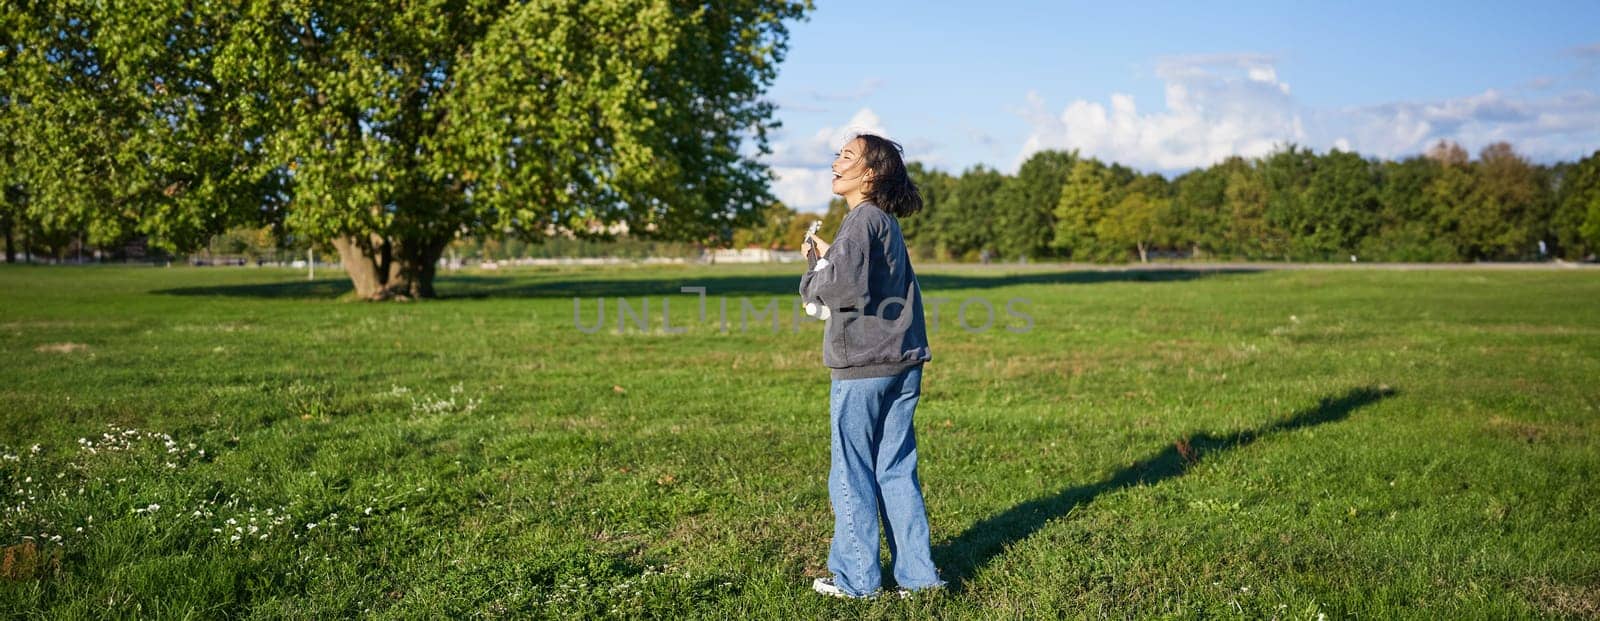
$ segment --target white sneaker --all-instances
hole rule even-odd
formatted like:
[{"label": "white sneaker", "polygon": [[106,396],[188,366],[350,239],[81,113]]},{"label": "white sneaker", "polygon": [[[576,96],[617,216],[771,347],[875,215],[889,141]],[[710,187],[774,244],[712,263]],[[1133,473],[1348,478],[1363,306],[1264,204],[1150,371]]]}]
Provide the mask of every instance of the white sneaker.
[{"label": "white sneaker", "polygon": [[900,599],[905,599],[920,595],[929,595],[941,592],[947,587],[947,582],[942,581],[936,584],[914,590],[907,589],[903,587],[896,588],[896,594]]},{"label": "white sneaker", "polygon": [[835,584],[832,578],[815,578],[812,584],[813,590],[820,594],[838,598],[855,599],[871,599],[875,595],[854,596],[845,592]]}]

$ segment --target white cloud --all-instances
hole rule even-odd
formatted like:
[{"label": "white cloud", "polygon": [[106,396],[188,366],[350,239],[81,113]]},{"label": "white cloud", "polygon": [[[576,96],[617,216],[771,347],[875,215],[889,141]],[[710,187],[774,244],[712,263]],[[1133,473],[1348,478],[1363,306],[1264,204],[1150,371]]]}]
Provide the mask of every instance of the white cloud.
[{"label": "white cloud", "polygon": [[1281,81],[1273,58],[1255,53],[1167,58],[1159,61],[1156,73],[1165,83],[1165,110],[1141,112],[1130,95],[1111,93],[1108,105],[1086,100],[1071,101],[1058,113],[1051,113],[1040,96],[1031,92],[1023,116],[1033,126],[1016,162],[1041,149],[1078,149],[1082,154],[1150,170],[1177,171],[1211,164],[1232,155],[1255,157],[1267,154],[1278,144],[1292,142],[1323,150],[1333,147],[1391,159],[1416,154],[1438,139],[1452,139],[1473,151],[1493,141],[1507,140],[1521,152],[1538,160],[1569,158],[1600,145],[1600,96],[1585,92],[1535,99],[1515,98],[1492,88],[1479,94],[1433,102],[1403,102],[1343,109],[1313,109],[1294,100],[1288,84]]},{"label": "white cloud", "polygon": [[1233,154],[1264,155],[1280,140],[1305,140],[1304,124],[1289,95],[1288,85],[1279,81],[1271,58],[1257,55],[1214,55],[1163,59],[1156,72],[1166,83],[1164,112],[1140,113],[1131,95],[1112,93],[1109,108],[1099,103],[1081,100],[1070,103],[1058,116],[1046,112],[1043,99],[1030,92],[1028,118],[1033,127],[1017,162],[1038,150],[1053,148],[1077,149],[1084,154],[1149,169],[1171,170],[1206,165]]},{"label": "white cloud", "polygon": [[772,186],[773,193],[786,205],[797,210],[815,212],[824,211],[828,202],[833,196],[831,189],[832,174],[828,168],[787,167],[771,167],[776,178]]},{"label": "white cloud", "polygon": [[868,132],[890,137],[877,114],[869,108],[862,107],[843,125],[821,128],[805,138],[792,141],[779,138],[772,143],[772,152],[766,159],[776,177],[773,187],[774,194],[787,205],[802,211],[823,211],[832,195],[830,167],[836,151],[849,138],[859,133]]},{"label": "white cloud", "polygon": [[1420,152],[1430,144],[1441,139],[1454,140],[1473,152],[1495,141],[1508,141],[1520,152],[1542,162],[1585,155],[1600,145],[1600,96],[1582,92],[1536,98],[1516,98],[1494,89],[1477,94],[1435,102],[1402,102],[1325,113],[1328,125],[1347,128],[1355,134],[1354,148],[1362,153],[1389,158],[1403,157]]},{"label": "white cloud", "polygon": [[780,135],[771,145],[772,152],[765,160],[770,164],[776,166],[802,167],[807,166],[826,166],[831,163],[836,151],[849,137],[862,132],[869,132],[887,136],[879,118],[870,108],[860,108],[845,124],[835,127],[822,127],[806,138],[795,140],[786,140]]}]

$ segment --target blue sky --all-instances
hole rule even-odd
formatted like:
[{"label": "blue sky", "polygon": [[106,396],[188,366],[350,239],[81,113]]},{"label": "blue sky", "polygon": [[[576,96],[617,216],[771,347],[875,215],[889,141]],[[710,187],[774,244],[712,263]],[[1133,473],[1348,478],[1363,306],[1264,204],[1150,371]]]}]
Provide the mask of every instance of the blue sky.
[{"label": "blue sky", "polygon": [[849,130],[877,130],[905,144],[908,157],[956,173],[978,163],[1012,173],[1027,155],[1044,148],[1070,149],[1144,170],[1174,174],[1233,155],[1258,156],[1289,140],[1323,152],[1336,147],[1393,159],[1415,154],[1439,139],[1453,139],[1472,151],[1504,139],[1535,161],[1571,160],[1600,149],[1600,2],[1543,3],[1261,2],[1194,3],[966,2],[850,2],[819,0],[810,20],[791,25],[789,53],[770,92],[783,127],[774,139],[775,193],[789,205],[808,211],[823,209],[828,198],[827,164]]}]

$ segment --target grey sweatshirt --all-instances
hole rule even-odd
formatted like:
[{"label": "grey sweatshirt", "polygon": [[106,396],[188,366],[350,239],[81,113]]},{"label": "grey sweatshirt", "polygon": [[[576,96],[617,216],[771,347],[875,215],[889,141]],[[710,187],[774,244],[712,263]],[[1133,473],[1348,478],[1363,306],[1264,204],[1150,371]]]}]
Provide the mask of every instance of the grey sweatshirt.
[{"label": "grey sweatshirt", "polygon": [[858,205],[848,213],[822,261],[809,259],[810,268],[801,279],[800,292],[803,303],[817,303],[830,309],[824,329],[823,363],[832,369],[832,379],[853,379],[891,376],[930,359],[921,294],[897,220],[869,201]]}]

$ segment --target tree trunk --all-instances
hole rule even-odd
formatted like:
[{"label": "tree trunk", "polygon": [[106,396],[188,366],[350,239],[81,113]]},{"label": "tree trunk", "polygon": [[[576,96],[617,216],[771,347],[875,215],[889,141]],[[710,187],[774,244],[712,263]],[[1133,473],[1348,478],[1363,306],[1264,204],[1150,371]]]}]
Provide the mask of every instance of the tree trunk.
[{"label": "tree trunk", "polygon": [[4,227],[5,249],[5,263],[15,263],[16,254],[14,240],[14,233],[13,218],[8,212],[0,217],[0,226]]},{"label": "tree trunk", "polygon": [[332,242],[340,257],[341,264],[354,285],[357,295],[364,299],[374,299],[383,289],[386,273],[381,278],[376,262],[369,252],[360,247],[355,237],[337,237]]},{"label": "tree trunk", "polygon": [[1147,254],[1147,250],[1146,245],[1142,242],[1136,244],[1138,251],[1140,257],[1141,263],[1148,263]]},{"label": "tree trunk", "polygon": [[375,235],[365,239],[354,236],[335,237],[333,244],[340,256],[341,263],[355,287],[357,296],[365,300],[374,300],[434,298],[436,294],[433,285],[437,263],[449,239],[389,240]]}]

